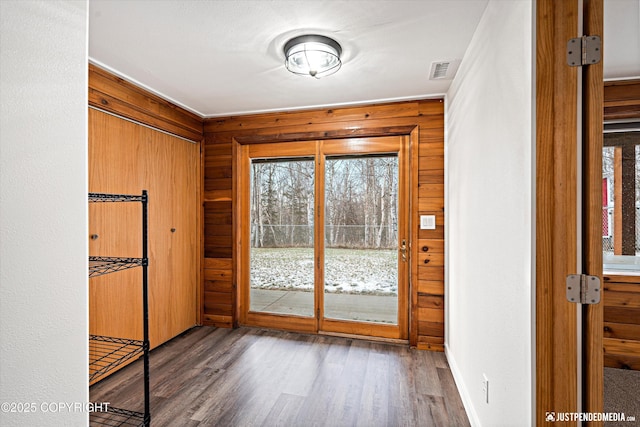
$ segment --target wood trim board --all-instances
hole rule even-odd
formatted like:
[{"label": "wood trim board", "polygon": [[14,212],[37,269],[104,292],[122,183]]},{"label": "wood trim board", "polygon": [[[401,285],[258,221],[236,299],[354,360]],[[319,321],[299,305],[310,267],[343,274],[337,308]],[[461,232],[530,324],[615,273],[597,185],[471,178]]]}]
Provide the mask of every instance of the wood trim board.
[{"label": "wood trim board", "polygon": [[546,411],[563,412],[575,412],[578,407],[577,368],[577,327],[576,306],[566,301],[564,286],[565,277],[577,271],[577,157],[577,69],[566,66],[564,51],[567,41],[578,34],[578,1],[537,0],[536,5],[536,265],[536,408],[535,415],[537,426],[545,425]]},{"label": "wood trim board", "polygon": [[203,118],[176,105],[93,64],[88,64],[89,82],[89,96],[88,101],[89,105],[146,125],[168,132],[195,142],[201,142],[203,134]]}]

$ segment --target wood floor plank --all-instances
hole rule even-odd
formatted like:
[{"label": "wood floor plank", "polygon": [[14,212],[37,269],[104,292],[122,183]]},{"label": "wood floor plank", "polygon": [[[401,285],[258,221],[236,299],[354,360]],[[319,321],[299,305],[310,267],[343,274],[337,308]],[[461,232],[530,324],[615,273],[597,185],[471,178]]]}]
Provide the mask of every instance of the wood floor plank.
[{"label": "wood floor plank", "polygon": [[445,391],[445,403],[450,426],[461,427],[466,427],[470,426],[468,418],[466,415],[463,404],[457,390],[451,371],[448,369],[438,368],[438,373],[441,385]]},{"label": "wood floor plank", "polygon": [[237,396],[240,409],[229,413],[219,421],[221,425],[261,425],[268,413],[264,408],[273,408],[276,404],[281,393],[282,387],[281,379],[285,377],[297,352],[295,340],[282,340],[275,336],[264,336],[266,337],[242,355],[237,366],[242,372],[240,380],[244,384]]},{"label": "wood floor plank", "polygon": [[[225,381],[221,382],[216,390],[216,397],[208,402],[192,419],[200,420],[203,425],[222,425],[226,426],[241,425],[259,425],[261,421],[261,408],[273,406],[277,397],[272,395],[269,391],[270,380],[279,374],[277,361],[275,364],[273,352],[283,355],[281,348],[276,347],[277,341],[270,337],[271,331],[257,331],[259,335],[244,337],[251,338],[251,345],[245,347],[243,351],[232,351],[235,355],[233,364],[226,370]],[[285,346],[289,341],[284,340]],[[201,418],[204,411],[205,416]]]},{"label": "wood floor plank", "polygon": [[299,411],[305,399],[304,397],[298,395],[294,395],[286,393],[279,394],[279,396],[275,404],[265,418],[262,424],[263,427],[288,427],[296,425],[296,423]]},{"label": "wood floor plank", "polygon": [[[368,358],[359,407],[357,411],[359,415],[356,421],[356,426],[368,427],[388,418],[389,414],[389,383],[395,379],[390,378],[389,365],[389,356],[383,351],[372,351]],[[374,344],[372,349],[382,347],[380,344]]]},{"label": "wood floor plank", "polygon": [[414,398],[417,399],[417,417],[420,426],[431,427],[449,426],[451,424],[446,409],[446,405],[443,397],[426,395],[422,394],[417,394]]},{"label": "wood floor plank", "polygon": [[[444,355],[412,349],[406,346],[319,335],[308,335],[254,328],[218,329],[211,327],[198,327],[153,350],[150,357],[152,426],[188,426],[193,427],[218,426],[310,426],[340,427],[345,426],[470,426]],[[142,410],[142,365],[140,359],[90,388],[90,400],[134,410]]]},{"label": "wood floor plank", "polygon": [[413,377],[414,372],[411,368],[412,358],[409,350],[405,351],[394,351],[390,359],[390,367],[391,377],[396,379],[390,383],[389,414],[386,425],[396,425],[409,426],[420,425],[423,423],[417,417],[417,408]]},{"label": "wood floor plank", "polygon": [[439,368],[443,368],[449,370],[450,368],[448,363],[444,352],[431,352],[432,358],[434,361],[436,367]]},{"label": "wood floor plank", "polygon": [[412,369],[415,372],[413,376],[415,382],[414,387],[415,393],[430,396],[443,396],[443,392],[438,374],[438,369],[432,356],[436,352],[422,351],[416,351],[411,353],[413,358]]},{"label": "wood floor plank", "polygon": [[[157,364],[156,372],[158,373],[154,381],[154,395],[160,397],[170,399],[192,381],[197,379],[200,375],[213,375],[212,369],[206,369],[206,365],[202,363],[194,365],[192,362],[196,360],[202,360],[205,362],[216,356],[214,343],[218,341],[210,334],[205,335],[197,333],[198,341],[186,340],[179,342],[171,342],[171,344],[191,349],[188,353],[184,352],[173,357],[166,357],[162,359],[159,357],[154,360]],[[163,352],[168,355],[170,352]]]},{"label": "wood floor plank", "polygon": [[311,337],[301,335],[305,340],[299,339],[295,358],[283,381],[283,393],[306,397],[310,395],[311,389],[320,371],[320,366],[319,361],[326,359],[330,346],[323,337],[319,336]]},{"label": "wood floor plank", "polygon": [[[303,425],[323,425],[330,411],[333,401],[333,395],[337,392],[339,385],[342,380],[342,375],[346,358],[341,357],[343,352],[335,350],[348,350],[350,346],[350,341],[332,345],[326,354],[326,358],[318,358],[318,373],[308,394],[303,404],[298,413],[296,423]],[[333,357],[329,355],[339,355],[339,357]]]},{"label": "wood floor plank", "polygon": [[354,340],[349,348],[349,352],[340,376],[340,380],[336,384],[336,390],[333,394],[329,412],[338,425],[350,426],[355,425],[359,414],[358,407],[361,399],[371,345],[369,341],[362,341]]}]

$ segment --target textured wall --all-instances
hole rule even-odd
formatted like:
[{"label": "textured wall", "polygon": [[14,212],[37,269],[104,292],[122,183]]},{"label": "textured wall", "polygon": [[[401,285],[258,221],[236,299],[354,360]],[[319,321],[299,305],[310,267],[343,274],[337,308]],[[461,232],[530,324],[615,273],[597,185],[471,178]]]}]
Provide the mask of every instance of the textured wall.
[{"label": "textured wall", "polygon": [[[81,404],[88,401],[87,232],[87,1],[0,1],[0,72],[1,76],[0,171],[0,373],[0,426],[87,425],[87,412],[57,406],[59,402]],[[6,407],[11,402],[22,405]]]}]

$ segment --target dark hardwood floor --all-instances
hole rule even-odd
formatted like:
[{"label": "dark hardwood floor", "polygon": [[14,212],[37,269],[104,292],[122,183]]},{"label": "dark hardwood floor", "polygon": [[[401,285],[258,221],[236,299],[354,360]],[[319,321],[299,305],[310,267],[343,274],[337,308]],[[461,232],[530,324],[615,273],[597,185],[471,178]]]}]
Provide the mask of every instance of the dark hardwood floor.
[{"label": "dark hardwood floor", "polygon": [[[241,328],[236,330],[199,327],[193,329],[151,352],[150,361],[152,426],[161,426],[337,426],[469,426],[468,420],[443,353],[413,350],[405,346],[318,335],[306,335],[261,329]],[[90,388],[91,400],[134,410],[142,410],[142,361],[138,361]]]}]

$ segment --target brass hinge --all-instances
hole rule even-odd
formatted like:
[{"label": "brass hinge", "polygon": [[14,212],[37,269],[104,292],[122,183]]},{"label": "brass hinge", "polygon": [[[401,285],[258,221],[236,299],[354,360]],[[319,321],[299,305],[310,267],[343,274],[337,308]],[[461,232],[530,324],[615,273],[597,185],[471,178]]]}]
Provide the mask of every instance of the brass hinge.
[{"label": "brass hinge", "polygon": [[574,67],[597,64],[601,61],[602,51],[602,44],[600,36],[584,36],[570,39],[567,43],[567,61],[568,65]]},{"label": "brass hinge", "polygon": [[584,304],[596,304],[600,302],[601,296],[601,282],[599,277],[580,274],[573,275],[568,275],[566,279],[566,295],[569,302]]}]

